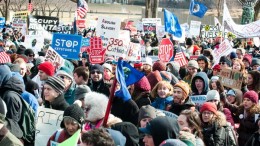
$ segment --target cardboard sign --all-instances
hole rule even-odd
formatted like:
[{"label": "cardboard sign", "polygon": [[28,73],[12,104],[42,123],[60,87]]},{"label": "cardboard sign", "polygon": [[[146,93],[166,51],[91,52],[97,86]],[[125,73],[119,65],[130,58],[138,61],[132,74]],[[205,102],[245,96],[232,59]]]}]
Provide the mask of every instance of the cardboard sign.
[{"label": "cardboard sign", "polygon": [[143,23],[143,29],[144,33],[147,33],[145,34],[150,33],[151,33],[151,32],[155,34],[156,34],[156,23]]},{"label": "cardboard sign", "polygon": [[141,45],[138,43],[134,43],[130,42],[128,51],[127,56],[127,60],[130,61],[141,61]]},{"label": "cardboard sign", "polygon": [[214,64],[213,66],[219,63],[219,61],[221,57],[221,56],[225,56],[231,53],[233,48],[232,47],[228,40],[227,39],[223,41],[219,46],[219,48],[215,48],[212,52],[214,57]]},{"label": "cardboard sign", "polygon": [[58,69],[62,66],[63,66],[65,61],[64,60],[55,50],[50,47],[49,47],[46,53],[45,57],[45,61],[49,61],[52,62],[52,63],[56,69]]},{"label": "cardboard sign", "polygon": [[34,52],[36,54],[41,51],[41,47],[42,49],[44,45],[44,38],[42,36],[34,35],[26,35],[25,38],[24,45],[29,48],[31,48]]},{"label": "cardboard sign", "polygon": [[189,31],[191,35],[196,37],[200,35],[200,31],[201,21],[193,21],[193,19],[190,23],[190,30]]},{"label": "cardboard sign", "polygon": [[76,23],[77,27],[81,28],[85,28],[85,22],[87,22],[83,19],[79,19],[81,20],[76,20]]},{"label": "cardboard sign", "polygon": [[97,36],[103,36],[107,38],[118,38],[119,32],[120,30],[121,20],[117,18],[106,17],[100,16],[98,18],[98,22],[97,26],[96,31]]},{"label": "cardboard sign", "polygon": [[43,16],[30,16],[29,19],[29,25],[28,29],[29,35],[44,35],[48,32],[49,33],[56,32],[59,28],[58,29],[59,25],[59,18],[55,17]]},{"label": "cardboard sign", "polygon": [[0,17],[0,28],[4,28],[5,22],[5,17]]},{"label": "cardboard sign", "polygon": [[81,47],[80,52],[87,52],[87,51],[90,47],[90,38],[82,38],[82,43]]},{"label": "cardboard sign", "polygon": [[57,52],[64,58],[69,59],[77,59],[79,58],[79,54],[81,46],[82,36],[76,35],[60,34],[56,34],[56,32],[53,36],[52,43],[52,48]]},{"label": "cardboard sign", "polygon": [[60,124],[63,118],[63,111],[54,110],[52,109],[39,107],[38,111],[38,115],[37,119],[36,128],[35,145],[40,146],[46,146],[47,143],[51,135],[53,135],[59,128],[60,130]]},{"label": "cardboard sign", "polygon": [[220,76],[222,85],[227,87],[232,88],[239,89],[240,91],[242,84],[243,78],[243,74],[239,72],[231,70],[232,69],[222,69],[220,73]]},{"label": "cardboard sign", "polygon": [[195,103],[196,107],[200,107],[205,101],[206,103],[207,98],[206,95],[197,95],[193,96],[190,96],[190,99]]},{"label": "cardboard sign", "polygon": [[90,61],[92,64],[96,64],[103,63],[104,61],[106,49],[102,47],[102,39],[99,37],[94,37],[90,39],[90,46],[87,50],[87,51],[89,55]]},{"label": "cardboard sign", "polygon": [[28,25],[27,24],[28,13],[30,12],[26,11],[18,11],[20,12],[15,12],[15,13],[12,19],[12,26],[16,28],[23,28],[24,25]]}]

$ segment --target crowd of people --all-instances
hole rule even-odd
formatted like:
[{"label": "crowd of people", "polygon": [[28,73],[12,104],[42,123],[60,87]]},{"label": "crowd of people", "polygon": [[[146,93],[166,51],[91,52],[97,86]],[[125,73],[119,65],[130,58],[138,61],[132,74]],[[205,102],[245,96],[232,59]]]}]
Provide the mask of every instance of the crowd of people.
[{"label": "crowd of people", "polygon": [[[253,40],[229,40],[235,50],[226,56],[222,56],[218,63],[214,62],[213,50],[218,48],[222,40],[218,38],[209,39],[189,38],[183,43],[172,40],[175,50],[180,49],[185,53],[188,63],[182,67],[178,62],[171,61],[166,63],[159,60],[155,61],[148,57],[144,58],[142,62],[129,62],[134,68],[144,75],[140,80],[127,87],[132,99],[115,96],[112,105],[106,124],[104,120],[109,98],[112,93],[111,86],[116,76],[117,60],[112,56],[107,56],[103,64],[90,64],[88,52],[82,52],[77,60],[66,59],[62,67],[56,68],[53,63],[45,60],[46,46],[39,48],[40,52],[36,52],[33,48],[22,45],[23,38],[17,30],[13,31],[2,32],[2,39],[0,43],[1,60],[0,75],[0,146],[29,146],[34,145],[36,135],[27,131],[34,129],[27,124],[23,124],[28,114],[33,113],[33,118],[37,119],[38,109],[41,107],[64,111],[63,117],[59,129],[49,137],[49,141],[41,141],[48,146],[52,146],[52,142],[62,143],[80,130],[80,137],[77,145],[86,146],[176,146],[254,146],[260,145],[260,108],[259,104],[260,84],[260,71],[259,47],[255,46]],[[222,69],[231,69],[242,74],[241,80],[242,84],[241,89],[224,87],[220,74]],[[131,41],[135,43],[144,42],[146,54],[153,55],[156,51],[151,47],[158,46],[159,41],[155,34],[144,34],[139,32],[131,37]],[[190,96],[206,96],[206,101],[200,105],[196,104]],[[91,34],[85,34],[84,37],[91,37]],[[191,60],[190,56],[198,56]]]}]

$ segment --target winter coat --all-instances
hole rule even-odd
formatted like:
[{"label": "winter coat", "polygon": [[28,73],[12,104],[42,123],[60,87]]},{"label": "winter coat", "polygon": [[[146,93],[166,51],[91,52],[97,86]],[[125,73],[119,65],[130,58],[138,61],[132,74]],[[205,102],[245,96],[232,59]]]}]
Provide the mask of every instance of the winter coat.
[{"label": "winter coat", "polygon": [[172,103],[173,99],[173,97],[171,96],[167,96],[169,97],[163,98],[157,97],[151,105],[152,106],[157,109],[164,110],[166,110],[167,106],[168,106]]},{"label": "winter coat", "polygon": [[37,111],[39,106],[39,104],[35,96],[30,93],[26,91],[24,91],[21,95],[23,98],[29,105],[34,111],[35,113],[35,115],[37,115]]},{"label": "winter coat", "polygon": [[55,100],[51,102],[47,101],[44,102],[45,109],[46,108],[50,108],[52,109],[64,111],[69,105],[64,98],[64,96],[65,95],[61,94],[59,96],[55,98]]},{"label": "winter coat", "polygon": [[[49,139],[47,143],[47,146],[51,146],[51,141],[55,141],[55,142],[60,143],[64,142],[66,140],[71,137],[66,131],[67,130],[62,129],[60,132],[60,134],[56,142],[55,140],[56,136],[56,135],[58,131],[55,132]],[[79,139],[77,144],[80,144],[80,140]]]},{"label": "winter coat", "polygon": [[4,126],[4,128],[3,126],[0,130],[0,146],[23,146],[23,145],[20,140],[16,137]]},{"label": "winter coat", "polygon": [[182,104],[178,104],[174,103],[174,101],[172,102],[171,107],[169,111],[179,116],[179,115],[181,112],[182,111],[188,109],[192,108],[190,107],[195,107],[195,103],[188,97],[184,100],[186,101]]},{"label": "winter coat", "polygon": [[245,145],[246,146],[259,146],[260,144],[260,135],[258,131],[254,133],[248,140]]},{"label": "winter coat", "polygon": [[151,98],[152,100],[150,93],[148,92],[143,92],[139,94],[137,98],[133,98],[139,109],[143,106],[148,105],[152,104],[151,103]]},{"label": "winter coat", "polygon": [[101,81],[95,82],[94,82],[91,80],[88,86],[90,87],[91,91],[92,91],[104,94],[104,95],[108,96],[110,95],[110,91],[109,88],[110,88],[108,84],[104,83],[103,79],[99,80]]},{"label": "winter coat", "polygon": [[[206,95],[209,90],[209,80],[206,73],[204,72],[198,72],[193,78],[191,84],[191,88],[194,96],[195,95]],[[202,93],[199,94],[197,89],[195,85],[195,81],[196,79],[200,79],[203,80],[204,83],[204,87]]]},{"label": "winter coat", "polygon": [[107,128],[106,131],[107,129],[107,131],[110,135],[114,141],[115,145],[118,146],[125,146],[126,142],[126,137],[120,132],[119,131]]},{"label": "winter coat", "polygon": [[70,88],[65,92],[64,97],[67,103],[70,105],[74,103],[75,99],[74,89],[75,89],[73,84],[71,84]]}]

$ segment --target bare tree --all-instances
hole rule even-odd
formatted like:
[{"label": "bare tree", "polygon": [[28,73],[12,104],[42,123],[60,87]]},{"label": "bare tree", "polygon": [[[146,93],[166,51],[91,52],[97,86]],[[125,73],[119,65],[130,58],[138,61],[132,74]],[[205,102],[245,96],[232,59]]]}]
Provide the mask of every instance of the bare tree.
[{"label": "bare tree", "polygon": [[224,4],[223,0],[218,0],[217,3],[216,7],[217,9],[217,17],[220,18],[221,14],[221,13],[223,10],[223,2]]},{"label": "bare tree", "polygon": [[27,10],[27,6],[28,0],[12,0],[12,2],[11,2],[9,10],[13,10],[14,12]]},{"label": "bare tree", "polygon": [[67,9],[70,4],[70,2],[69,4],[67,0],[58,0],[56,4],[55,5],[57,13],[57,17],[59,17],[60,12],[62,8],[66,8]]},{"label": "bare tree", "polygon": [[1,5],[0,6],[0,11],[2,15],[3,16],[4,16],[6,20],[7,20],[9,12],[10,2],[10,0],[0,0]]}]

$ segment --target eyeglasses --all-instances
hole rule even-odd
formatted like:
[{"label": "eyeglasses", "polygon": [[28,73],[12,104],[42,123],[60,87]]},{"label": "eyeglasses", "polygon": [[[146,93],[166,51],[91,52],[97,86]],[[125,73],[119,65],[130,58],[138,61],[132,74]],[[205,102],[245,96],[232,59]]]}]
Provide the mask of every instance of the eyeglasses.
[{"label": "eyeglasses", "polygon": [[100,74],[101,72],[97,70],[93,70],[92,72],[91,70],[91,74],[96,74],[94,73]]},{"label": "eyeglasses", "polygon": [[227,63],[225,62],[219,62],[219,65],[225,65]]}]

